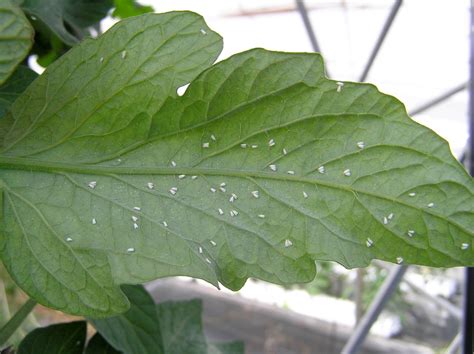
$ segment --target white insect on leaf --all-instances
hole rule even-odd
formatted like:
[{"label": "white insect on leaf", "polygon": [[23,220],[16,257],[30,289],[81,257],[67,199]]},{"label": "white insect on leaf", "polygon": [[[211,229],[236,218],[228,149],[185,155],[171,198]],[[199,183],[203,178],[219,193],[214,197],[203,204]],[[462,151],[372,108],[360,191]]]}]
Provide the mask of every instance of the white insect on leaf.
[{"label": "white insect on leaf", "polygon": [[336,83],[337,87],[337,91],[338,93],[341,92],[344,85],[344,83],[342,82],[338,82]]}]

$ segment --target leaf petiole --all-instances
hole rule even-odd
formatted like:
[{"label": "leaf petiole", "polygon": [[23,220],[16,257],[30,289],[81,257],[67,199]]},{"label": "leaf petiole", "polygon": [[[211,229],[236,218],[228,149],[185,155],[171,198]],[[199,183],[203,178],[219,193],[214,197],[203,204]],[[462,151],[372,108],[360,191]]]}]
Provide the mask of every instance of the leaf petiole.
[{"label": "leaf petiole", "polygon": [[30,298],[15,314],[0,330],[0,346],[4,345],[7,341],[15,332],[21,325],[26,318],[36,305],[37,303],[35,300]]}]

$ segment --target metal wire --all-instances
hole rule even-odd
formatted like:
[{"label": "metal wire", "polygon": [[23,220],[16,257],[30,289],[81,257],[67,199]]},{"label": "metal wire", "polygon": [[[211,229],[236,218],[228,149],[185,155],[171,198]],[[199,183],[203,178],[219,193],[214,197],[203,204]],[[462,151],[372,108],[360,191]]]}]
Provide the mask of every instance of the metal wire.
[{"label": "metal wire", "polygon": [[396,0],[383,27],[369,58],[361,75],[359,79],[360,83],[365,81],[372,66],[376,58],[385,39],[388,32],[392,26],[394,20],[402,4],[403,0]]}]

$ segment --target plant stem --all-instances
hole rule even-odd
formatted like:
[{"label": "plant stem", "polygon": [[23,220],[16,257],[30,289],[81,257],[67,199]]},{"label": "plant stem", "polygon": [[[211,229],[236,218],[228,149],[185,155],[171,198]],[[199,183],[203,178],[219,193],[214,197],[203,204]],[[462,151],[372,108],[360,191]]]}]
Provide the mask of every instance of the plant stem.
[{"label": "plant stem", "polygon": [[7,341],[20,326],[25,319],[33,309],[37,303],[36,301],[30,298],[15,314],[0,330],[0,346],[4,345]]},{"label": "plant stem", "polygon": [[0,326],[4,325],[8,318],[10,318],[10,314],[4,285],[1,279],[0,281]]}]

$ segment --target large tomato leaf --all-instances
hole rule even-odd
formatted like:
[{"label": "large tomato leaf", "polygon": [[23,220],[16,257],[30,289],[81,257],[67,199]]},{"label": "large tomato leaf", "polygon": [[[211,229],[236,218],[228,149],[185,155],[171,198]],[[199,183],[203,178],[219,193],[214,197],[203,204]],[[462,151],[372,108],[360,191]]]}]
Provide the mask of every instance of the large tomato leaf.
[{"label": "large tomato leaf", "polygon": [[[80,44],[47,69],[11,106],[11,127],[0,152],[1,179],[4,192],[1,256],[11,274],[23,289],[43,304],[71,313],[102,316],[125,310],[127,303],[118,284],[143,282],[164,276],[187,275],[238,290],[250,276],[281,284],[311,281],[315,275],[315,260],[333,260],[347,267],[365,266],[374,258],[400,263],[447,267],[473,265],[473,180],[451,154],[447,143],[433,132],[410,119],[400,101],[379,92],[373,85],[329,80],[324,76],[323,62],[319,54],[271,52],[259,48],[236,55],[209,68],[221,49],[221,38],[209,29],[199,16],[184,11],[159,15],[149,14],[124,20],[98,39]],[[183,97],[177,94],[177,88],[191,82]]]},{"label": "large tomato leaf", "polygon": [[0,0],[0,85],[4,83],[15,70],[17,66],[27,55],[33,43],[33,29],[25,16],[19,7],[9,0]]}]

